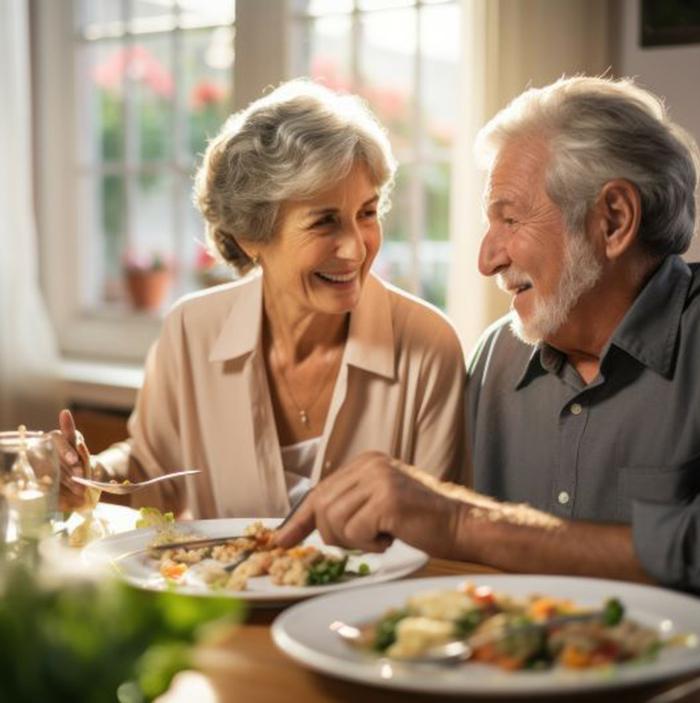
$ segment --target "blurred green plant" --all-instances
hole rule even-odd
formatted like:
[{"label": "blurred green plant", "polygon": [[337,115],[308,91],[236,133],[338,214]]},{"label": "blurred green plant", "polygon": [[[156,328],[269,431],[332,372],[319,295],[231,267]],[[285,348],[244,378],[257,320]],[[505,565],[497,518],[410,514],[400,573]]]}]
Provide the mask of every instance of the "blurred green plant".
[{"label": "blurred green plant", "polygon": [[34,571],[21,562],[5,563],[0,593],[0,700],[15,703],[77,703],[145,703],[166,691],[175,673],[192,665],[192,645],[216,622],[236,623],[242,619],[245,610],[241,602],[227,598],[196,598],[169,592],[155,593],[138,590],[118,581],[71,581],[58,585],[44,585]]}]

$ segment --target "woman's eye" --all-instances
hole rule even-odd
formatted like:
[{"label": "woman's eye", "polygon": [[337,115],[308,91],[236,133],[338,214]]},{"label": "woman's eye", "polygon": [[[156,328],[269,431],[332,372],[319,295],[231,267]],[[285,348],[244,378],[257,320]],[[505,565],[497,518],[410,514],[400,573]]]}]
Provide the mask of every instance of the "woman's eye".
[{"label": "woman's eye", "polygon": [[516,220],[513,218],[506,217],[505,219],[504,217],[504,223],[509,226],[512,226],[516,224]]},{"label": "woman's eye", "polygon": [[329,214],[315,221],[311,226],[312,228],[316,228],[328,226],[335,222],[335,217]]},{"label": "woman's eye", "polygon": [[366,219],[372,219],[376,217],[377,215],[377,210],[373,208],[374,209],[369,209],[362,212],[361,216]]}]

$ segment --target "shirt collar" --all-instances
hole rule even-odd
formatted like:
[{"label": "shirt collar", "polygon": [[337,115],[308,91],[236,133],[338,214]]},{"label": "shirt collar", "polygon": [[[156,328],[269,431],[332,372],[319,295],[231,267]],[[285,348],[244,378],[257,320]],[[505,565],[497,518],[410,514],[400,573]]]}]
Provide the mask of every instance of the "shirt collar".
[{"label": "shirt collar", "polygon": [[209,356],[209,361],[216,362],[237,358],[253,352],[257,346],[261,331],[262,315],[262,272],[255,271],[251,273],[237,285],[237,294],[233,296],[230,310]]},{"label": "shirt collar", "polygon": [[680,322],[692,277],[691,271],[687,264],[678,256],[673,255],[666,258],[644,287],[614,333],[608,346],[604,351],[603,358],[611,345],[623,350],[644,365],[667,377],[671,376]]},{"label": "shirt collar", "polygon": [[370,273],[365,282],[359,303],[351,315],[349,331],[345,354],[346,364],[392,379],[396,378],[394,333],[389,292],[384,283]]},{"label": "shirt collar", "polygon": [[[620,348],[644,365],[667,377],[671,374],[676,343],[680,322],[692,276],[689,266],[678,256],[673,255],[666,258],[641,291],[614,332],[601,357],[603,363],[611,346]],[[516,391],[529,383],[535,378],[548,372],[558,373],[564,362],[564,354],[544,343],[534,347],[516,385]]]},{"label": "shirt collar", "polygon": [[[388,290],[382,282],[370,273],[365,281],[359,303],[351,315],[347,342],[344,357],[345,363],[388,378],[395,378],[394,332]],[[234,296],[230,310],[209,356],[209,361],[216,362],[237,358],[253,352],[258,345],[262,324],[262,274],[258,272],[249,275],[240,285],[247,287],[245,293]]]}]

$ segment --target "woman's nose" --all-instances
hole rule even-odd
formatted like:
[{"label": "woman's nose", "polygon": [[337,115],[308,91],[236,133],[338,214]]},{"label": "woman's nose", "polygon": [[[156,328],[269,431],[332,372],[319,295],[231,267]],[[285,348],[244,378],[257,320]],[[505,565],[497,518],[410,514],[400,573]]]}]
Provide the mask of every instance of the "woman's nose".
[{"label": "woman's nose", "polygon": [[478,261],[478,267],[481,274],[485,276],[490,276],[494,275],[504,268],[508,266],[510,262],[503,238],[493,227],[489,227],[483,237],[480,249]]},{"label": "woman's nose", "polygon": [[356,223],[352,223],[345,227],[342,233],[338,248],[338,254],[339,258],[355,261],[359,261],[363,260],[366,252],[366,248],[362,232]]}]

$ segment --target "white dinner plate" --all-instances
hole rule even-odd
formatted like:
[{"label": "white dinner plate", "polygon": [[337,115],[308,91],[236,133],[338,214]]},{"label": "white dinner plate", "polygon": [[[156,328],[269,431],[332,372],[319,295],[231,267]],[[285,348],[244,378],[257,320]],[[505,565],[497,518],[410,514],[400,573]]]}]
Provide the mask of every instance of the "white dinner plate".
[{"label": "white dinner plate", "polygon": [[329,675],[366,684],[390,688],[450,695],[478,694],[483,695],[529,696],[612,688],[652,682],[700,669],[700,649],[696,646],[663,648],[656,660],[587,671],[563,670],[506,672],[493,666],[468,662],[450,667],[399,663],[351,648],[328,628],[336,619],[356,626],[379,618],[389,609],[403,606],[408,597],[417,592],[436,589],[451,589],[468,580],[478,585],[490,585],[496,591],[520,598],[535,593],[571,599],[584,606],[599,607],[609,597],[618,597],[626,607],[626,615],[642,624],[658,629],[664,638],[683,633],[700,637],[700,601],[665,589],[600,579],[527,575],[480,575],[465,577],[447,577],[407,580],[355,590],[352,594],[333,594],[295,605],[278,616],[272,627],[273,638],[278,647],[301,664]]},{"label": "white dinner plate", "polygon": [[[364,585],[383,582],[402,577],[415,571],[426,563],[428,555],[397,540],[382,554],[351,554],[348,561],[348,570],[356,570],[362,562],[368,565],[370,572],[367,576],[350,578],[337,583],[319,586],[298,587],[273,585],[268,576],[249,579],[246,591],[211,590],[194,574],[187,573],[183,583],[174,587],[177,592],[203,596],[226,595],[264,604],[284,603],[334,591],[353,589]],[[122,577],[133,585],[150,590],[173,590],[172,586],[159,573],[156,562],[145,551],[155,535],[154,528],[145,528],[110,536],[89,545],[83,550],[83,559],[90,564],[108,564],[114,566]],[[176,522],[179,531],[189,531],[205,537],[212,537],[240,535],[253,521],[258,520],[268,527],[275,527],[281,520],[277,518],[233,518]],[[318,533],[314,532],[304,542],[322,548],[327,552],[343,554],[342,550],[325,546]]]}]

